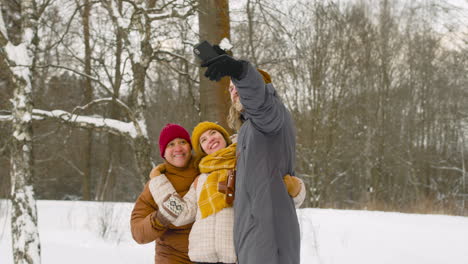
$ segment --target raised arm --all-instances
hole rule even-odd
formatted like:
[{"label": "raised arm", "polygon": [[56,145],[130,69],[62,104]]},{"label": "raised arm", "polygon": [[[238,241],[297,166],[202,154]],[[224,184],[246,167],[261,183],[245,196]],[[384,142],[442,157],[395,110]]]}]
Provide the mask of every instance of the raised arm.
[{"label": "raised arm", "polygon": [[283,104],[278,97],[272,83],[265,83],[263,77],[255,67],[251,63],[245,62],[244,64],[244,74],[238,79],[233,78],[232,80],[237,89],[240,99],[240,101],[244,109],[243,115],[246,119],[250,119],[256,129],[266,134],[274,134],[280,130],[284,123],[285,112],[286,110]]},{"label": "raised arm", "polygon": [[204,75],[211,80],[218,81],[224,76],[230,76],[233,82],[236,87],[240,97],[240,101],[243,106],[244,110],[243,114],[244,118],[249,119],[258,130],[266,134],[274,134],[280,130],[284,123],[285,113],[286,109],[277,96],[274,88],[271,83],[266,84],[262,76],[256,68],[249,62],[235,59],[230,56],[223,54],[215,59],[201,65],[203,67],[208,67]]}]

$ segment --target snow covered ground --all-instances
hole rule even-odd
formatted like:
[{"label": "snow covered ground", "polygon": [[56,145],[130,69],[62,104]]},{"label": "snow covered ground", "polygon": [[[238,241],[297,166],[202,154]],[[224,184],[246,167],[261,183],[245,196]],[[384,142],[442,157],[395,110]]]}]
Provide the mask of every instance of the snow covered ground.
[{"label": "snow covered ground", "polygon": [[[424,215],[324,209],[298,209],[302,233],[301,264],[387,264],[447,264],[468,264],[468,217],[460,217],[436,215]],[[129,217],[133,205],[129,203],[109,203],[62,201],[41,201],[38,204],[40,237],[42,249],[42,264],[58,264],[109,263],[118,264],[153,263],[154,244],[138,245],[132,240],[129,228]],[[0,264],[13,264],[12,257],[9,215],[11,209],[4,200],[0,200]]]}]

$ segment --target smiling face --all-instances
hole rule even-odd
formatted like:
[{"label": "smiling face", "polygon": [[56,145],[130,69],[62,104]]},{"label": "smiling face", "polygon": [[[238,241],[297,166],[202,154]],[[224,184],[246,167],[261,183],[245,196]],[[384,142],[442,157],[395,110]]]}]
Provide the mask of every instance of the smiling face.
[{"label": "smiling face", "polygon": [[234,85],[232,81],[230,81],[229,90],[231,101],[233,103],[237,103],[235,102],[239,101],[239,97],[236,86]]},{"label": "smiling face", "polygon": [[191,158],[191,148],[189,143],[184,139],[180,138],[176,138],[168,143],[165,150],[164,157],[166,161],[176,167],[178,167],[182,168],[187,166]]},{"label": "smiling face", "polygon": [[203,151],[208,155],[226,147],[227,143],[222,134],[216,130],[212,129],[205,131],[200,137],[200,144]]},{"label": "smiling face", "polygon": [[236,86],[232,83],[234,82],[230,81],[229,90],[231,100],[233,108],[236,110],[240,112],[244,111],[243,110],[243,107],[240,101],[240,99]]}]

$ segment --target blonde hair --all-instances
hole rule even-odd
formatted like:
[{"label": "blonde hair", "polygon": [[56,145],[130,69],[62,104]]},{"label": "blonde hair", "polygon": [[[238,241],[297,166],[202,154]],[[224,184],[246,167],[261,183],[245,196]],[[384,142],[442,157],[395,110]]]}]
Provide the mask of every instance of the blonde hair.
[{"label": "blonde hair", "polygon": [[229,109],[229,113],[227,119],[227,123],[229,127],[235,131],[238,131],[242,125],[243,123],[243,119],[242,121],[241,114],[242,110],[238,110],[241,109],[242,109],[242,104],[241,106],[240,101],[237,101],[237,103],[231,103],[231,105]]}]

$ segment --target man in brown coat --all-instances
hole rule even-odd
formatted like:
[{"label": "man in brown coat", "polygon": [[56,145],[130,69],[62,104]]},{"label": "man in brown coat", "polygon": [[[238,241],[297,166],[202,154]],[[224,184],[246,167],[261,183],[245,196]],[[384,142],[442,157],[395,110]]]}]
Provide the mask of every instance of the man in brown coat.
[{"label": "man in brown coat", "polygon": [[[132,235],[135,241],[140,244],[149,243],[156,240],[156,246],[155,263],[160,264],[192,263],[188,256],[188,237],[192,225],[177,227],[165,222],[151,193],[147,183],[137,200],[131,215],[131,229]],[[199,173],[195,168],[191,152],[191,143],[189,133],[181,126],[174,124],[167,124],[161,131],[159,139],[160,154],[165,160],[164,166],[158,166],[151,171],[150,178],[162,173],[164,173],[176,190],[179,195],[183,197],[189,190],[192,183]]]}]

